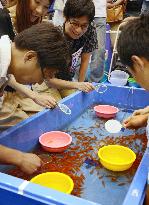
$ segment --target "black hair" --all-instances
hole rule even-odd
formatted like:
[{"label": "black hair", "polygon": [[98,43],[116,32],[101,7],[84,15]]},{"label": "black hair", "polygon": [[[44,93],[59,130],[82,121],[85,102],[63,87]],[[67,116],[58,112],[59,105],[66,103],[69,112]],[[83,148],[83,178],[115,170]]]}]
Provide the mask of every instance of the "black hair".
[{"label": "black hair", "polygon": [[135,55],[137,56],[147,58],[145,59],[149,60],[149,15],[144,14],[137,18],[127,23],[122,30],[122,31],[119,38],[117,48],[120,59],[122,63],[128,66],[133,68],[133,63],[131,59],[132,56]]},{"label": "black hair", "polygon": [[70,63],[71,59],[71,57],[68,50],[67,44],[63,35],[62,31],[51,23],[49,23],[43,22],[45,23],[40,23],[29,28],[23,31],[16,36],[14,40],[17,49],[24,50],[26,49],[35,51],[37,54],[38,59],[38,63],[40,64],[41,69],[48,68],[55,68],[59,70],[62,70],[67,68]]},{"label": "black hair", "polygon": [[94,20],[95,12],[95,8],[94,4],[92,0],[67,0],[64,8],[64,15],[66,19],[82,17],[83,16],[87,16],[89,18],[89,22],[92,22]]}]

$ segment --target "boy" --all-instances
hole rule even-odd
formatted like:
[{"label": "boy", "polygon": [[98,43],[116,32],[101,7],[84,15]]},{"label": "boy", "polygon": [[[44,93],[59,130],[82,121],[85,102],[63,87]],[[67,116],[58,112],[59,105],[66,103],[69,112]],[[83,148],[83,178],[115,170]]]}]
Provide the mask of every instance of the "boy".
[{"label": "boy", "polygon": [[[64,69],[69,66],[70,58],[69,53],[63,36],[61,31],[56,27],[51,24],[47,23],[42,23],[33,26],[17,35],[13,43],[10,41],[8,36],[2,36],[0,40],[0,96],[3,96],[3,91],[6,85],[10,85],[17,90],[29,96],[35,100],[37,96],[32,91],[27,89],[26,86],[20,84],[28,84],[41,83],[47,78],[52,78],[57,71]],[[41,165],[41,161],[36,155],[19,151],[2,146],[0,146],[0,163],[12,164],[18,166],[23,171],[29,174],[31,174],[36,171],[39,166]],[[1,107],[3,106],[2,97],[0,97]]]},{"label": "boy", "polygon": [[[86,73],[92,52],[98,47],[98,43],[97,39],[96,28],[93,22],[95,14],[95,8],[94,4],[92,0],[67,0],[64,9],[64,13],[63,11],[65,21],[63,25],[63,30],[69,49],[70,52],[72,56],[72,63],[70,71],[71,73],[71,79],[73,79],[76,81],[83,82],[85,81]],[[62,76],[67,77],[62,74]]]},{"label": "boy", "polygon": [[[94,4],[92,0],[67,0],[65,4],[64,0],[65,6],[63,12],[65,21],[62,28],[70,53],[72,56],[72,62],[70,68],[70,72],[59,72],[55,78],[49,79],[48,83],[48,87],[54,87],[58,89],[53,91],[52,89],[48,91],[56,98],[66,97],[74,91],[74,89],[78,89],[83,91],[88,92],[94,89],[94,87],[90,82],[85,82],[86,73],[90,59],[92,51],[94,51],[98,46],[96,28],[93,22],[95,13],[95,9]],[[39,92],[45,92],[46,86],[42,85],[40,86],[36,85],[33,89]],[[57,1],[58,4],[62,1]],[[71,87],[73,90],[70,90]]]},{"label": "boy", "polygon": [[104,72],[105,56],[105,52],[106,34],[106,18],[107,14],[106,11],[106,7],[107,5],[106,0],[93,0],[95,7],[95,18],[94,20],[96,25],[96,29],[98,42],[98,49],[94,50],[92,53],[91,61],[90,66],[90,74],[89,81],[94,82],[100,82],[101,78],[102,79]]},{"label": "boy", "polygon": [[[96,29],[98,40],[98,49],[93,49],[90,67],[91,67],[90,71],[90,75],[88,80],[92,82],[99,82],[103,75],[104,70],[105,46],[106,23],[106,0],[93,0],[95,6],[95,16],[94,21],[96,25]],[[53,19],[54,24],[56,25],[60,25],[62,26],[65,20],[66,19],[68,19],[68,17],[72,17],[72,19],[74,15],[73,12],[71,16],[67,16],[69,15],[68,14],[64,14],[63,16],[63,11],[65,6],[66,0],[56,0],[54,5],[55,11]],[[82,5],[85,4],[85,1],[77,1],[78,7],[77,6],[75,3],[75,1],[73,1],[73,4],[69,4],[72,2],[70,1],[68,1],[67,5],[69,5],[73,8],[76,8],[76,11],[78,11],[78,17],[80,17],[81,12],[87,15],[88,15],[87,9],[91,9],[93,13],[94,11],[92,8],[93,8],[93,3],[92,5],[90,0],[88,3],[89,4],[85,6],[87,7],[83,9]],[[64,18],[64,15],[66,15],[64,20]],[[66,13],[66,8],[65,11]]]},{"label": "boy", "polygon": [[[122,63],[128,66],[128,71],[132,74],[134,78],[141,86],[147,90],[149,90],[149,82],[148,78],[149,74],[149,25],[149,15],[141,15],[141,16],[129,22],[124,26],[121,34],[120,35],[118,42],[118,52]],[[134,112],[132,116],[124,121],[124,126],[127,128],[136,128],[147,125],[147,122],[149,114],[149,109],[147,106],[147,108]]]}]

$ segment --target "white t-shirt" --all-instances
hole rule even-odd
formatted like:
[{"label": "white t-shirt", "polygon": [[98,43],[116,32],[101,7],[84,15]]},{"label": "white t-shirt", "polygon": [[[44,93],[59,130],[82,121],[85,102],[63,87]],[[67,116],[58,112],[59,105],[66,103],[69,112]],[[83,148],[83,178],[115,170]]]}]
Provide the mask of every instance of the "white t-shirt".
[{"label": "white t-shirt", "polygon": [[106,5],[107,3],[106,2],[108,1],[104,0],[93,0],[95,7],[95,17],[106,17],[107,16],[106,11]]},{"label": "white t-shirt", "polygon": [[63,11],[65,4],[67,0],[55,0],[54,7],[55,10]]},{"label": "white t-shirt", "polygon": [[3,8],[1,1],[0,3],[0,8]]},{"label": "white t-shirt", "polygon": [[[8,73],[7,75],[9,64],[10,66],[11,58],[11,42],[8,36],[6,35],[5,35],[0,38],[0,94],[2,91],[2,89],[1,89],[4,84],[8,81]],[[2,101],[2,97],[0,97],[0,107],[1,109]]]},{"label": "white t-shirt", "polygon": [[52,20],[54,24],[54,25],[58,26],[62,26],[64,22],[63,11],[66,1],[67,0],[56,0],[54,4],[54,11],[55,9],[54,15]]}]

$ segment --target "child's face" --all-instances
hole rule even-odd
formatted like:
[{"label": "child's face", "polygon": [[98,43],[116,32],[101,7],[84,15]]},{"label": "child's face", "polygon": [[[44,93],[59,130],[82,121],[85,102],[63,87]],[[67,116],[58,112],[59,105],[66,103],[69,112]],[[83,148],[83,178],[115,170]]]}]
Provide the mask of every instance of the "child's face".
[{"label": "child's face", "polygon": [[49,0],[30,0],[30,6],[31,14],[30,18],[31,22],[34,22],[38,19],[45,16],[45,14],[46,16],[48,11],[49,5]]},{"label": "child's face", "polygon": [[87,16],[82,16],[84,17],[74,18],[73,18],[66,20],[65,25],[65,34],[69,36],[70,38],[75,39],[79,39],[87,30],[89,25],[89,21]]},{"label": "child's face", "polygon": [[132,74],[134,78],[141,86],[142,87],[147,90],[149,90],[149,79],[148,81],[149,75],[149,61],[144,58],[141,58],[137,56],[132,56],[133,66],[133,68],[129,68],[130,73]]},{"label": "child's face", "polygon": [[16,58],[12,60],[9,71],[15,76],[16,81],[22,84],[33,84],[37,83],[41,84],[45,78],[53,78],[55,74],[57,71],[57,69],[53,68],[46,68],[42,71],[38,62],[37,56],[35,52],[33,51],[29,51],[24,54],[24,55],[22,54]]}]

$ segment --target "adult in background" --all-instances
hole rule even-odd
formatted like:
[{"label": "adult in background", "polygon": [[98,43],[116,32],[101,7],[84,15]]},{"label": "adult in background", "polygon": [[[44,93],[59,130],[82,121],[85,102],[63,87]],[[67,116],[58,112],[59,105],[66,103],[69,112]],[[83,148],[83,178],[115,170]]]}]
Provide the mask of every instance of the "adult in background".
[{"label": "adult in background", "polygon": [[149,13],[149,0],[144,0],[142,5],[141,14]]},{"label": "adult in background", "polygon": [[98,42],[98,49],[94,50],[92,53],[90,67],[90,73],[89,78],[88,80],[92,82],[98,82],[102,79],[104,72],[105,55],[105,51],[106,33],[106,0],[93,0],[95,7],[95,16],[94,20],[96,25],[97,38]]}]

